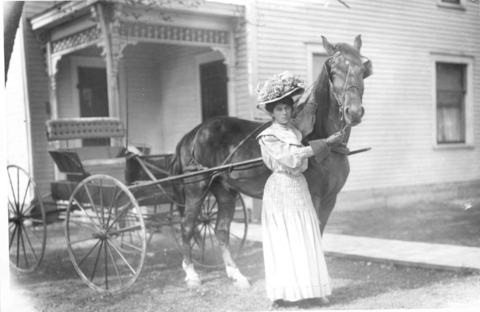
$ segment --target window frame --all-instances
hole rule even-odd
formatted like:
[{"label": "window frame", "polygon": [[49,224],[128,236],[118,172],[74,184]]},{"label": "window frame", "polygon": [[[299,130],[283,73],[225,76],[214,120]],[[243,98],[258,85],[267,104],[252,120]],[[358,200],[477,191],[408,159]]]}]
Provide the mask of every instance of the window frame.
[{"label": "window frame", "polygon": [[313,62],[314,54],[319,54],[324,55],[328,58],[328,54],[324,48],[322,43],[308,43],[306,44],[307,62],[307,74],[306,85],[308,86],[312,85],[315,81],[317,77],[313,77]]},{"label": "window frame", "polygon": [[[431,53],[432,89],[432,143],[434,149],[446,149],[457,148],[474,147],[474,132],[473,121],[474,123],[473,90],[474,86],[473,81],[473,56],[444,54],[438,53]],[[466,91],[464,96],[465,124],[464,126],[465,130],[465,142],[457,143],[437,143],[437,136],[437,76],[436,67],[437,63],[447,63],[452,64],[465,65],[465,69]]]},{"label": "window frame", "polygon": [[437,0],[437,7],[440,8],[450,9],[459,10],[463,11],[466,10],[464,3],[465,0],[459,0],[459,2],[458,4],[452,3],[444,2],[441,0]]}]

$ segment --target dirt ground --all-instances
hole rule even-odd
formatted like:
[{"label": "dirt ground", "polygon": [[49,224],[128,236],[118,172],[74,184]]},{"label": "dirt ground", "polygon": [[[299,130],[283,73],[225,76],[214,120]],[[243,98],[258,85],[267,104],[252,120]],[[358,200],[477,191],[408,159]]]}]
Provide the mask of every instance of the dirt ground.
[{"label": "dirt ground", "polygon": [[[102,296],[86,286],[77,275],[69,259],[65,244],[62,223],[49,225],[47,248],[44,259],[35,273],[21,274],[11,271],[12,293],[20,299],[16,307],[31,306],[36,311],[227,311],[266,311],[270,303],[265,297],[265,285],[262,248],[260,243],[248,243],[237,262],[243,274],[249,278],[253,287],[243,290],[236,289],[223,270],[199,270],[203,283],[200,288],[193,290],[186,288],[184,280],[185,275],[181,267],[181,254],[176,248],[168,229],[155,235],[149,247],[144,268],[140,277],[133,286],[123,294],[114,296]],[[397,266],[331,257],[327,257],[327,263],[334,289],[328,306],[314,307],[296,304],[282,309],[287,311],[306,310],[418,309],[437,309],[480,308],[478,292],[480,288],[480,274],[468,271],[454,272]],[[393,211],[333,212],[327,231],[378,237],[464,244],[478,247],[479,234],[478,227],[480,209],[464,210],[463,219],[431,212],[442,208],[436,204],[428,205],[420,204],[411,210]],[[430,230],[423,229],[427,224],[432,225]],[[444,220],[452,220],[451,224]],[[449,229],[447,236],[445,228]],[[431,219],[439,215],[438,219]]]}]

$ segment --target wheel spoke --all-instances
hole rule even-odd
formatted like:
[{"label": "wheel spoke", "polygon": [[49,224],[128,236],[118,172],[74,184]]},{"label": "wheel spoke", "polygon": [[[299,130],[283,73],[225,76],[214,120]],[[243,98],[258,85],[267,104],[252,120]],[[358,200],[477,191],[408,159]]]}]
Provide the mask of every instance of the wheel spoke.
[{"label": "wheel spoke", "polygon": [[[23,213],[24,216],[30,212],[35,206],[35,204],[31,204]],[[37,213],[32,215],[38,215],[40,214],[41,216],[41,213]]]},{"label": "wheel spoke", "polygon": [[90,254],[101,241],[102,240],[98,240],[95,244],[96,245],[92,246],[85,256],[78,262],[78,267],[80,267],[80,266],[83,262]]},{"label": "wheel spoke", "polygon": [[107,228],[107,230],[108,232],[117,221],[125,212],[126,211],[129,209],[129,205],[132,203],[130,201],[119,214],[115,217],[114,221],[112,221],[112,222]]},{"label": "wheel spoke", "polygon": [[[102,211],[102,224],[105,224],[104,212],[103,203],[103,196],[102,179],[100,179],[100,207]],[[108,288],[108,281],[107,283],[107,290]],[[105,251],[105,256],[106,254],[106,249]],[[106,257],[105,258],[106,260]]]},{"label": "wheel spoke", "polygon": [[43,219],[39,219],[29,218],[24,218],[30,220],[33,222],[42,223],[43,223]]},{"label": "wheel spoke", "polygon": [[25,235],[22,235],[21,238],[22,243],[22,247],[24,254],[25,261],[27,269],[28,267],[29,269],[29,265],[26,252],[24,240],[23,236]]},{"label": "wheel spoke", "polygon": [[[200,249],[201,247],[201,246],[198,239],[196,238],[198,237],[197,233],[199,233],[200,233],[201,236],[201,231],[205,228],[206,225],[202,223],[199,230],[198,231],[198,232],[197,231],[196,233],[194,228],[193,237],[193,241],[192,248],[196,243],[198,247],[199,246]],[[198,227],[198,226],[199,225],[195,226]]]},{"label": "wheel spoke", "polygon": [[243,239],[234,234],[230,231],[229,235],[230,233],[230,236],[232,236],[236,238],[241,241]]},{"label": "wheel spoke", "polygon": [[[33,254],[36,261],[37,263],[38,261],[38,259],[35,253],[35,251],[32,245],[28,235],[25,230],[25,236],[27,239],[27,241],[31,249]],[[23,224],[21,225],[24,230],[25,228],[25,227]]]},{"label": "wheel spoke", "polygon": [[41,244],[43,245],[43,242],[32,232],[31,231],[28,227],[23,227],[24,230],[28,231],[31,235],[32,236]]},{"label": "wheel spoke", "polygon": [[14,223],[15,225],[15,229],[14,227],[13,233],[10,239],[9,248],[10,249],[12,245],[14,239],[18,226],[18,225]]},{"label": "wheel spoke", "polygon": [[113,205],[116,201],[117,195],[117,191],[118,187],[119,186],[115,185],[114,194],[113,192],[112,200],[109,207],[109,212],[106,225],[107,225],[108,228],[109,226],[110,219],[112,214],[111,211],[113,207]]},{"label": "wheel spoke", "polygon": [[107,250],[107,242],[105,241],[104,251],[104,255],[105,271],[105,278],[106,288],[108,291],[108,267]]},{"label": "wheel spoke", "polygon": [[114,258],[110,248],[109,242],[107,240],[106,242],[106,246],[107,248],[116,272],[118,278],[123,288],[124,284],[123,281],[120,276],[119,271]]},{"label": "wheel spoke", "polygon": [[[8,176],[9,176],[9,180],[12,192],[12,196],[13,196],[14,203],[17,203],[17,199],[16,198],[14,189],[12,181],[10,174],[10,171],[7,170]],[[18,207],[16,204],[15,206],[17,213],[19,213],[18,208]],[[17,171],[18,173],[18,168]],[[17,181],[18,183],[18,180]]]},{"label": "wheel spoke", "polygon": [[94,237],[89,237],[75,241],[71,242],[68,242],[69,245],[71,245],[86,241],[94,239],[98,239]]},{"label": "wheel spoke", "polygon": [[16,265],[18,268],[19,256],[19,251],[20,249],[19,245],[21,244],[19,244],[21,233],[21,227],[18,227],[17,240],[17,250]]},{"label": "wheel spoke", "polygon": [[[210,229],[211,227],[212,226],[208,225],[209,226],[208,230],[209,229],[211,244],[212,242],[212,249],[214,254],[214,258],[217,259],[216,249],[215,246],[212,234]],[[213,232],[214,234],[214,231]]]},{"label": "wheel spoke", "polygon": [[92,206],[92,211],[93,209],[96,215],[98,220],[101,222],[101,220],[99,216],[95,205],[93,199],[87,186],[87,184],[84,184],[84,188],[86,191],[88,197]]},{"label": "wheel spoke", "polygon": [[23,212],[23,208],[25,203],[26,196],[28,192],[29,186],[30,188],[31,180],[28,180],[28,182],[27,187],[26,187],[24,196],[21,206],[18,206],[22,208],[20,209],[19,207],[19,209],[21,213]]},{"label": "wheel spoke", "polygon": [[15,211],[15,207],[11,202],[10,198],[8,198],[9,205],[7,206],[9,206],[9,210],[12,214],[16,214]]},{"label": "wheel spoke", "polygon": [[19,175],[20,171],[21,170],[17,169],[17,193],[16,193],[18,197],[17,207],[19,214],[20,212],[20,191],[19,193],[20,185],[20,180]]},{"label": "wheel spoke", "polygon": [[131,267],[127,260],[126,260],[122,254],[114,244],[112,244],[112,246],[114,249],[119,255],[129,268],[132,272],[134,274],[136,274],[135,270]]},{"label": "wheel spoke", "polygon": [[217,203],[216,199],[215,201],[210,210],[209,209],[209,214],[207,215],[211,216],[217,213],[216,209],[215,211],[214,209],[217,204]]},{"label": "wheel spoke", "polygon": [[90,282],[92,282],[94,275],[96,271],[96,269],[98,262],[99,258],[104,242],[105,241],[101,241],[101,242],[98,253],[97,254],[96,260],[94,266],[90,279]]},{"label": "wheel spoke", "polygon": [[140,229],[141,229],[141,225],[132,225],[134,226],[127,227],[117,230],[106,232],[110,235],[112,235],[122,233],[136,231]]},{"label": "wheel spoke", "polygon": [[[90,228],[82,224],[81,222],[71,220],[68,222],[70,222],[74,224],[90,231],[94,232],[95,230],[95,229]],[[86,223],[89,224],[91,223]]]},{"label": "wheel spoke", "polygon": [[[136,246],[128,243],[124,241],[122,241],[121,244],[124,245],[125,245],[133,249],[135,249],[141,252],[143,249]],[[110,244],[115,244],[116,246],[116,242],[111,239],[113,238],[109,237],[110,241],[111,240]]]},{"label": "wheel spoke", "polygon": [[96,224],[94,220],[89,216],[85,209],[79,202],[77,199],[73,198],[73,199],[78,207],[83,211],[86,216],[90,219],[92,223],[98,231],[101,231],[100,227]]},{"label": "wheel spoke", "polygon": [[205,248],[206,244],[205,245],[206,237],[206,232],[207,228],[204,224],[204,231],[203,240],[202,245],[203,243],[202,254],[202,262],[204,262],[205,249],[207,248]]}]

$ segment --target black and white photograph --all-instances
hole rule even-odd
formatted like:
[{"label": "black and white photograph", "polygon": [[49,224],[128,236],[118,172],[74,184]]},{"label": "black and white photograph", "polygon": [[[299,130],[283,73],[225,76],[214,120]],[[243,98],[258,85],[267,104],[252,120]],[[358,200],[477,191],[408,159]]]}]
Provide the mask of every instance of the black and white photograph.
[{"label": "black and white photograph", "polygon": [[4,204],[0,218],[0,312],[109,311],[176,312],[381,310],[386,311],[480,311],[480,0],[81,0],[77,1],[2,1],[4,75],[0,118],[1,194]]}]

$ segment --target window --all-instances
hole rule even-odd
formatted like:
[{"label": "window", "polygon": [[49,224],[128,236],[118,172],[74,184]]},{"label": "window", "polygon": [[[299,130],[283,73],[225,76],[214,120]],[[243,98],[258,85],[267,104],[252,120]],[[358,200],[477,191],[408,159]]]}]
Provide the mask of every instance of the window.
[{"label": "window", "polygon": [[439,147],[449,147],[473,145],[473,100],[472,96],[473,86],[473,58],[467,56],[433,55],[433,78],[434,120],[434,146]]},{"label": "window", "polygon": [[465,143],[465,108],[464,101],[466,89],[465,82],[465,65],[457,64],[442,63],[438,62],[436,65],[437,121],[437,144],[454,143]]},{"label": "window", "polygon": [[450,9],[461,10],[465,10],[465,8],[462,4],[462,0],[437,0],[437,6],[440,8]]},{"label": "window", "polygon": [[324,67],[324,65],[328,57],[326,54],[320,53],[313,53],[312,56],[312,75],[311,80],[313,84],[315,82],[322,71]]},{"label": "window", "polygon": [[322,44],[307,43],[306,47],[307,53],[307,75],[305,81],[308,86],[314,83],[323,69],[325,61],[327,60],[328,56]]}]

